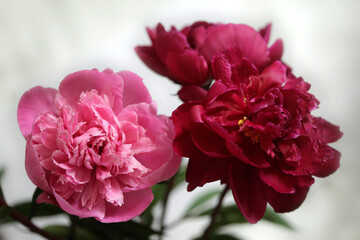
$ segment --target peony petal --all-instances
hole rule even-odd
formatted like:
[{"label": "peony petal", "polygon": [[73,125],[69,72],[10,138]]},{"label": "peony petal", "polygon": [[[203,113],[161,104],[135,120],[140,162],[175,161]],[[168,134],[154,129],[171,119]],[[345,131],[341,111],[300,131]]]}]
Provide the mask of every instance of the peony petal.
[{"label": "peony petal", "polygon": [[51,193],[52,191],[50,188],[46,179],[45,172],[41,164],[37,154],[34,149],[34,147],[30,139],[27,143],[26,147],[25,162],[25,168],[28,176],[33,183],[41,189],[46,192],[47,192]]},{"label": "peony petal", "polygon": [[110,103],[116,115],[122,108],[122,101],[123,89],[124,85],[123,80],[119,75],[114,73],[108,69],[102,72],[95,69],[92,70],[86,70],[80,71],[70,74],[60,83],[59,90],[60,94],[64,99],[66,104],[74,107],[78,102],[81,93],[86,92],[92,90],[97,90],[100,95],[105,94],[109,97]]},{"label": "peony petal", "polygon": [[264,27],[265,28],[260,29],[259,34],[260,32],[261,37],[262,36],[266,43],[268,43],[270,38],[271,27],[271,23],[270,23],[268,24]]},{"label": "peony petal", "polygon": [[158,57],[153,47],[149,46],[138,46],[140,47],[136,47],[135,50],[137,54],[144,63],[150,68],[157,73],[164,76],[168,76],[168,72],[165,66]]},{"label": "peony petal", "polygon": [[[251,144],[244,145],[243,147],[231,140],[227,140],[226,143],[227,149],[238,159],[247,164],[260,168],[265,168],[270,167],[270,165],[266,160],[264,155],[262,151],[251,146]],[[247,153],[251,153],[250,154],[249,158],[244,152],[245,150]]]},{"label": "peony petal", "polygon": [[250,223],[255,223],[259,221],[263,216],[265,212],[267,203],[262,192],[262,186],[261,182],[253,168],[249,166],[245,165],[238,161],[231,161],[229,172],[229,180],[234,199],[237,205],[244,216]]},{"label": "peony petal", "polygon": [[231,69],[231,65],[229,62],[228,58],[222,53],[217,53],[212,59],[212,68],[215,81],[220,79],[224,81],[224,82],[228,82],[231,81],[231,76],[232,72]]},{"label": "peony petal", "polygon": [[251,27],[244,24],[228,24],[226,25],[221,25],[213,29],[208,35],[200,47],[200,52],[205,58],[209,62],[216,53],[221,52],[230,47],[239,47],[242,52],[243,56],[248,58],[257,66],[261,66],[265,64],[269,59],[269,53],[267,49],[267,43],[259,33]]},{"label": "peony petal", "polygon": [[114,206],[109,203],[106,204],[106,208],[105,217],[101,219],[99,218],[96,219],[104,223],[120,222],[124,222],[134,218],[141,214],[150,204],[153,199],[153,195],[150,188],[140,190],[131,192],[124,193],[124,204],[121,206]]},{"label": "peony petal", "polygon": [[[83,207],[82,208],[80,198],[76,200],[72,199],[71,198],[71,203],[68,201],[64,199],[58,194],[54,191],[54,195],[58,203],[63,210],[70,214],[78,216],[82,218],[94,217],[99,221],[104,218],[105,214],[105,202],[106,201],[102,200],[90,210],[87,209],[89,208]],[[74,198],[74,195],[71,197]]]},{"label": "peony petal", "polygon": [[[149,125],[154,127],[148,128],[148,136],[155,141],[156,147],[153,151],[142,154],[137,154],[136,157],[139,162],[147,168],[151,170],[149,174],[142,178],[141,182],[137,189],[146,188],[151,186],[159,182],[164,181],[168,179],[174,175],[177,171],[180,165],[181,161],[181,157],[174,152],[172,145],[174,135],[174,131],[172,123],[167,117],[160,115],[158,119],[159,123],[154,124],[150,122]],[[168,129],[168,131],[164,133],[164,129]],[[159,126],[159,129],[158,129],[154,126]],[[154,161],[155,158],[158,161]],[[141,122],[141,115],[140,120]]]},{"label": "peony petal", "polygon": [[117,73],[123,80],[124,81],[123,96],[123,107],[133,104],[145,102],[146,103],[152,103],[153,101],[148,90],[144,84],[142,78],[141,78],[136,74],[132,72],[128,71],[122,71]]},{"label": "peony petal", "polygon": [[282,56],[283,52],[283,41],[280,39],[279,39],[275,41],[269,49],[270,60],[273,61],[280,60]]},{"label": "peony petal", "polygon": [[208,79],[208,67],[207,63],[203,57],[198,54],[194,49],[188,49],[181,53],[170,52],[166,57],[164,61],[171,76],[176,82],[186,85],[188,84],[201,85],[205,83]]},{"label": "peony petal", "polygon": [[182,101],[184,102],[200,100],[204,100],[206,97],[207,91],[199,86],[195,85],[187,85],[189,86],[184,86],[179,90],[177,94]]},{"label": "peony petal", "polygon": [[321,142],[325,143],[329,143],[334,142],[341,138],[343,135],[343,134],[340,130],[339,126],[337,126],[319,117],[314,117],[313,119],[313,123],[316,127],[317,134]]},{"label": "peony petal", "polygon": [[194,143],[202,152],[211,157],[220,158],[228,157],[231,156],[231,155],[227,149],[225,142],[225,140],[217,134],[210,130],[202,123],[194,123],[191,128],[191,135]]},{"label": "peony petal", "polygon": [[304,188],[297,187],[294,194],[282,194],[277,192],[270,187],[266,187],[265,190],[265,197],[269,204],[274,208],[275,212],[280,212],[280,213],[293,211],[299,207],[305,199],[309,189],[308,187],[302,187]]},{"label": "peony petal", "polygon": [[215,158],[208,157],[204,158],[190,158],[189,161],[186,173],[186,180],[189,184],[187,188],[188,192],[193,190],[197,187],[200,187],[207,183],[219,180],[223,180],[227,178],[228,174],[229,164],[230,160],[226,158],[221,158],[217,159]]},{"label": "peony petal", "polygon": [[40,86],[38,86],[31,89],[24,93],[19,102],[17,113],[17,118],[20,129],[23,136],[27,139],[31,133],[35,117],[39,114],[49,112],[57,115],[57,108],[54,100],[57,93],[56,89],[49,88],[45,88]]}]

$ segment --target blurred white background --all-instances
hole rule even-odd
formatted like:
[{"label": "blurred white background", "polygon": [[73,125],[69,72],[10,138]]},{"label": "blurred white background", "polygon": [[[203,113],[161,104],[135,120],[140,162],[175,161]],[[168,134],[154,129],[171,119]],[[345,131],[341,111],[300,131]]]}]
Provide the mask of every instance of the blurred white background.
[{"label": "blurred white background", "polygon": [[[179,28],[198,20],[228,23],[246,23],[258,29],[271,22],[273,26],[271,41],[281,37],[285,44],[283,60],[291,65],[296,75],[301,76],[313,85],[311,91],[321,102],[320,108],[313,113],[341,126],[344,136],[340,141],[332,145],[342,152],[341,167],[336,173],[325,179],[317,179],[303,205],[294,212],[284,215],[297,230],[290,231],[263,221],[255,225],[234,226],[228,229],[243,238],[251,240],[258,239],[275,240],[288,239],[333,240],[342,239],[353,240],[360,239],[360,161],[359,156],[360,142],[359,131],[360,104],[359,84],[360,78],[360,27],[359,22],[360,0],[302,0],[255,0],[251,1],[239,0],[183,0],[179,1],[163,0],[97,0],[1,0],[0,7],[0,165],[6,167],[6,174],[2,184],[8,204],[13,204],[31,197],[35,187],[27,178],[24,168],[24,158],[25,142],[18,128],[16,118],[17,104],[23,92],[36,85],[57,87],[60,81],[68,74],[77,70],[97,68],[101,70],[109,67],[115,71],[122,70],[131,70],[142,76],[153,97],[157,101],[160,113],[169,115],[181,103],[174,95],[179,87],[148,69],[135,54],[134,49],[136,45],[146,45],[150,43],[145,30],[146,26],[154,27],[158,22],[162,22],[167,28],[173,25]],[[193,197],[219,184],[216,183],[190,193],[186,193],[185,186],[171,197],[167,220],[171,221],[177,218]],[[185,240],[198,235],[207,223],[207,219],[183,223],[170,230],[167,239]],[[7,240],[32,239],[43,239],[33,234],[29,234],[23,226],[12,226],[0,227],[0,234]],[[49,222],[39,221],[40,226]]]}]

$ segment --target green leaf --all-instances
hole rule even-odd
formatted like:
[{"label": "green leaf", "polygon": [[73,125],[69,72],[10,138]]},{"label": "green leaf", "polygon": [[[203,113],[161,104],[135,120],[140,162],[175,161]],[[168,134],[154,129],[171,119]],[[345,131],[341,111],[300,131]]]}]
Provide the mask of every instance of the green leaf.
[{"label": "green leaf", "polygon": [[[61,239],[68,239],[70,235],[71,228],[67,226],[59,225],[52,225],[45,227],[43,230]],[[101,238],[96,236],[90,231],[88,230],[77,226],[76,228],[75,226],[75,238],[73,239],[80,240],[101,240]]]},{"label": "green leaf", "polygon": [[0,209],[0,223],[4,222],[6,218],[7,218],[10,213],[12,209],[10,207],[6,206],[1,206]]},{"label": "green leaf", "polygon": [[291,230],[294,230],[293,226],[289,223],[279,214],[274,212],[272,209],[268,208],[267,209],[263,218],[264,219],[271,222],[282,226],[287,228]]},{"label": "green leaf", "polygon": [[125,240],[129,239],[134,240],[148,240],[151,235],[159,233],[147,226],[136,222],[132,221],[117,223],[107,223],[107,224],[99,222],[92,218],[85,219],[81,219],[77,224],[82,227],[87,229],[92,232],[97,236],[100,236],[104,240]]},{"label": "green leaf", "polygon": [[194,216],[196,212],[195,210],[200,207],[205,207],[203,206],[216,196],[220,194],[221,192],[221,190],[215,190],[207,192],[203,195],[202,195],[195,199],[195,200],[188,208],[185,212],[185,217]]},{"label": "green leaf", "polygon": [[[33,217],[44,217],[51,216],[59,214],[64,213],[64,211],[57,207],[53,205],[42,203],[40,204],[38,204],[37,207],[36,211]],[[21,214],[25,216],[29,216],[30,215],[31,207],[32,202],[25,202],[17,204],[12,208]],[[14,220],[10,218],[9,218],[3,223],[9,223],[14,222]]]},{"label": "green leaf", "polygon": [[[222,207],[219,212],[215,222],[214,228],[218,228],[231,224],[238,224],[249,223],[246,219],[242,214],[235,203],[234,205],[224,206]],[[280,214],[275,213],[271,208],[267,208],[267,209],[264,215],[263,219],[282,226],[292,230],[293,228],[284,218],[280,216]],[[198,214],[197,216],[206,216],[212,214],[213,210],[214,209],[210,208]]]},{"label": "green leaf", "polygon": [[30,207],[30,211],[28,217],[30,221],[32,218],[36,213],[36,212],[38,205],[36,202],[37,197],[43,192],[40,188],[37,187],[34,192],[32,197],[32,201]]},{"label": "green leaf", "polygon": [[182,163],[179,168],[175,176],[175,178],[173,188],[175,188],[180,185],[185,182],[186,172],[186,165],[185,167]]}]

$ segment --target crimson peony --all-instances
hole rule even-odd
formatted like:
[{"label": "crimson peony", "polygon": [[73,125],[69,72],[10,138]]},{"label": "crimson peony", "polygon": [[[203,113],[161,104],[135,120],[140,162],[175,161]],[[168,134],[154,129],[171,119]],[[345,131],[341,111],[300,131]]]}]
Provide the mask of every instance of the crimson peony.
[{"label": "crimson peony", "polygon": [[269,40],[271,25],[267,26],[258,32],[249,26],[244,24],[212,24],[205,22],[197,22],[178,31],[174,26],[170,31],[166,31],[160,23],[155,29],[146,29],[153,45],[149,46],[140,46],[136,48],[136,52],[146,65],[156,72],[173,80],[174,81],[183,85],[202,85],[212,78],[211,63],[212,59],[215,54],[233,49],[237,50],[255,66],[260,69],[263,69],[274,61],[281,58],[283,48],[282,41],[278,40],[270,47],[267,46]]},{"label": "crimson peony", "polygon": [[185,157],[189,157],[186,179],[190,191],[207,183],[219,180],[230,187],[235,201],[242,213],[249,222],[254,223],[261,219],[265,212],[268,202],[276,212],[285,212],[294,210],[303,202],[311,185],[315,182],[313,177],[324,177],[334,172],[339,166],[340,152],[327,145],[343,136],[338,127],[319,117],[312,116],[311,111],[317,108],[319,101],[308,92],[311,85],[291,74],[283,63],[276,61],[262,70],[255,63],[267,62],[266,56],[248,53],[264,52],[252,49],[256,46],[247,46],[253,50],[229,48],[225,51],[214,53],[212,60],[212,68],[215,81],[207,93],[204,89],[196,98],[183,104],[174,111],[172,116],[176,133],[174,141],[175,151]]}]

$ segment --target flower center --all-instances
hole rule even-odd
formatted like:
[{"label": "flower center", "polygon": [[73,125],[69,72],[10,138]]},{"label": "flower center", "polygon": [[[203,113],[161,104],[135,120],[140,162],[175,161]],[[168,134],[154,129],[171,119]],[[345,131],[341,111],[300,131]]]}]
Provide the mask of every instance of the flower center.
[{"label": "flower center", "polygon": [[250,138],[253,142],[254,143],[258,143],[259,141],[260,134],[254,131],[252,128],[245,126],[244,125],[247,120],[247,117],[245,116],[238,121],[239,128],[240,126],[239,131],[242,131],[244,135]]}]

